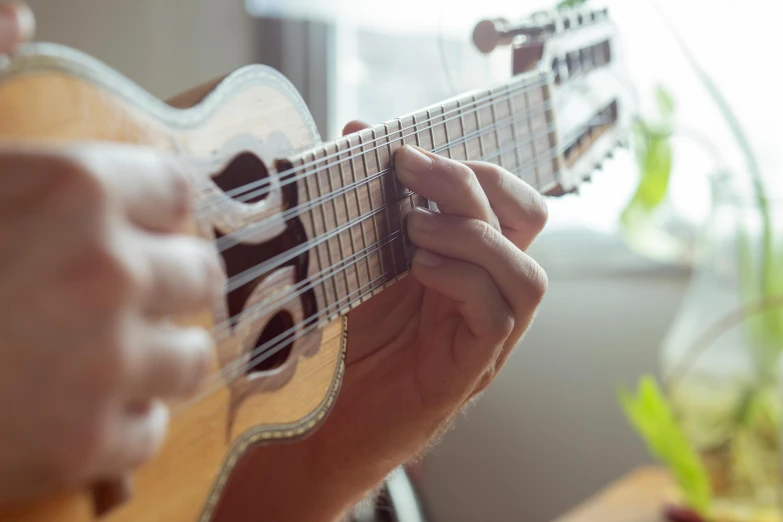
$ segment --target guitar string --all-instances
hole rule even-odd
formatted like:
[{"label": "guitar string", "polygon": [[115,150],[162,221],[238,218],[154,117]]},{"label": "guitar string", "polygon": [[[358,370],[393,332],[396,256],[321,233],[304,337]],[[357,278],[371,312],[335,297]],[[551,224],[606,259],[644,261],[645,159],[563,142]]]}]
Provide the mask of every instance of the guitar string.
[{"label": "guitar string", "polygon": [[[383,241],[399,232],[399,230],[383,238],[379,238],[376,242],[369,245],[363,249],[358,249],[355,254],[346,257],[335,263],[331,266],[324,269],[322,271],[330,270],[334,267],[346,263],[351,257],[377,245],[381,241]],[[218,324],[212,332],[218,334],[223,333],[223,330],[230,327],[241,315],[247,314],[250,308],[222,322],[218,327]],[[344,224],[336,231],[340,233],[344,232],[354,227],[360,222],[370,218],[365,215],[361,217],[353,222]],[[414,194],[412,191],[407,191],[396,200],[389,204],[398,204]],[[554,159],[555,155],[551,153],[549,158],[543,158],[538,162],[540,163]],[[268,273],[278,267],[274,267],[260,272],[257,276]],[[537,167],[532,166],[525,169],[525,173],[533,170]],[[497,154],[493,152],[492,155],[488,155],[488,160]],[[229,292],[243,285],[239,285],[231,288]],[[313,283],[313,288],[322,282]],[[248,282],[258,278],[256,277],[251,277]],[[500,151],[500,154],[504,154],[509,151]],[[320,272],[313,275],[316,276],[320,274]],[[305,252],[301,252],[297,255],[300,255]],[[384,205],[385,208],[390,205]],[[301,294],[299,294],[293,297],[297,297]],[[310,248],[305,249],[310,251]],[[246,285],[246,282],[241,283]]]},{"label": "guitar string", "polygon": [[[268,347],[275,343],[279,343],[280,349],[323,325],[317,316],[311,316],[297,325],[310,322],[306,327],[298,331],[293,327],[267,342],[258,349],[263,348],[262,354],[273,351]],[[339,300],[327,306],[327,308],[337,307],[332,313],[339,314],[342,308],[341,303],[347,299],[348,304],[356,300],[360,300],[386,284],[386,277],[394,275],[391,269],[373,280],[361,286],[352,292],[344,296]],[[197,394],[192,397],[178,402],[172,409],[172,414],[176,415],[185,411],[191,406],[211,395],[223,385],[218,383],[218,385]],[[260,363],[251,360],[242,366],[250,368]],[[230,372],[220,370],[220,380]],[[279,339],[286,335],[292,337],[280,343]],[[357,292],[362,292],[357,298],[351,296]],[[266,356],[268,359],[276,351]],[[372,287],[363,292],[366,287]],[[230,381],[237,379],[238,375]]]},{"label": "guitar string", "polygon": [[[344,150],[339,150],[333,153],[285,170],[277,174],[277,178],[287,178],[280,182],[280,186],[298,181],[303,177],[288,177],[292,174],[303,171],[324,161],[333,159],[357,149],[362,149],[369,145],[377,145],[372,148],[364,150],[363,154],[384,148],[393,143],[426,131],[451,121],[480,111],[502,101],[506,101],[518,95],[527,88],[545,86],[546,82],[520,86],[513,91],[507,89],[501,96],[497,96],[498,93],[490,94],[483,98],[477,98],[475,102],[470,102],[413,124],[393,131],[394,134],[402,133],[406,131],[434,121],[440,120],[417,131],[391,140],[389,134],[375,138],[368,142],[361,142]],[[264,178],[246,184],[227,191],[225,195],[229,197],[239,196],[248,191],[274,183],[274,179]],[[465,112],[464,109],[486,100],[493,100],[487,104]],[[220,203],[221,201],[204,205],[198,209],[199,213],[205,211],[209,207]],[[320,167],[326,169],[336,165],[351,158],[346,159]],[[337,142],[349,138],[349,136],[336,139],[332,144],[337,144]],[[262,193],[244,197],[250,199],[267,193]],[[317,171],[306,171],[307,176],[319,172]],[[450,118],[445,118],[445,116],[452,113],[458,113]],[[550,105],[549,99],[539,105]],[[315,149],[324,148],[331,144],[325,144]],[[312,154],[311,150],[298,155]],[[402,119],[393,120],[401,125]],[[381,124],[388,127],[391,123]],[[531,107],[524,110],[529,112]],[[198,213],[196,217],[201,217]]]},{"label": "guitar string", "polygon": [[[270,350],[269,345],[271,341],[253,350],[244,356],[250,357],[250,361],[244,362],[239,358],[225,366],[219,372],[213,373],[213,378],[217,379],[221,379],[226,375],[234,371],[234,367],[238,365],[246,365],[251,367],[262,362],[287,345],[291,341],[287,340],[279,345],[276,351],[274,345]],[[264,302],[253,306],[258,307],[267,307],[261,312],[256,309],[247,309],[224,321],[214,327],[212,332],[217,332],[219,336],[228,328],[230,328],[234,321],[249,314],[256,315],[262,315],[269,310],[281,307],[279,302],[270,303]],[[316,282],[305,280],[306,284],[295,292],[291,294],[286,294],[287,299],[286,302],[296,298],[327,280],[346,270],[342,267],[339,271],[334,269],[345,262],[339,261],[331,266],[326,268],[322,272],[334,270],[334,273]],[[508,146],[493,152],[485,156],[482,160],[485,161],[504,154],[515,149],[517,145],[512,143]],[[373,248],[386,241],[390,243],[394,241],[403,232],[399,230],[372,244],[368,248]],[[326,310],[321,310],[316,314],[309,317],[308,320],[313,319],[320,323],[329,318],[328,306]],[[542,158],[541,162],[550,160],[556,157],[556,151],[553,147],[550,152],[550,159]],[[529,166],[522,171],[518,171],[517,175],[534,170],[537,166]],[[277,337],[283,337],[295,330],[298,325],[296,325]],[[400,197],[401,201],[413,194],[411,191]],[[351,224],[344,226],[342,231],[350,227],[355,226],[355,222]],[[382,244],[378,249],[382,248],[386,244]],[[326,317],[319,317],[325,314],[326,312]],[[516,165],[517,169],[521,165]]]},{"label": "guitar string", "polygon": [[[263,274],[272,270],[284,263],[321,244],[338,235],[343,231],[386,210],[390,204],[384,204],[364,214],[351,219],[342,225],[315,237],[301,244],[298,249],[293,249],[283,252],[268,260],[246,269],[230,278],[226,283],[227,291],[232,291]],[[536,168],[544,161],[549,161],[556,152],[556,147],[550,147],[546,155],[541,155],[535,163]],[[514,150],[518,145],[514,143]],[[397,200],[389,203],[398,203]]]},{"label": "guitar string", "polygon": [[[221,380],[238,366],[252,367],[272,356],[291,342],[288,338],[277,346],[271,346],[279,339],[290,335],[292,331],[296,329],[296,326],[284,332],[272,340],[246,354],[249,360],[243,363],[241,357],[236,359],[217,372],[212,374],[212,380]],[[320,281],[315,283],[309,282],[310,286],[300,290],[291,295],[288,300],[292,300],[339,273],[346,270],[344,269],[336,271],[330,276],[325,277]],[[330,316],[327,309],[335,304],[327,305],[326,317],[320,318],[324,311],[320,311],[316,314],[310,316],[307,320],[315,321],[316,325],[323,324],[328,321]],[[506,154],[509,150],[513,150],[516,144],[513,143],[503,149],[499,149],[488,155],[484,160],[489,160],[496,156]],[[392,242],[399,235],[401,231],[397,231],[367,248],[371,248],[384,241]],[[249,312],[246,310],[221,324],[223,325]],[[265,302],[255,305],[255,307],[267,305],[270,310],[273,307]],[[326,270],[330,270],[336,267],[343,262],[339,261]],[[603,124],[611,120],[599,121],[596,124]],[[556,157],[554,148],[552,148],[552,158]],[[536,167],[529,167],[524,170],[528,171]],[[353,301],[348,301],[349,308]],[[406,194],[402,199],[413,193]],[[390,272],[385,272],[383,276],[384,277]],[[341,313],[339,307],[336,313]],[[522,165],[516,164],[517,169]],[[344,301],[344,297],[337,302]],[[207,395],[215,390],[213,390],[206,393]],[[378,248],[379,251],[385,244]],[[273,305],[279,308],[278,304]],[[518,171],[518,176],[522,173]],[[355,291],[347,295],[352,295]]]},{"label": "guitar string", "polygon": [[[339,226],[307,241],[296,248],[283,252],[272,258],[247,269],[229,278],[226,284],[226,292],[230,292],[253,280],[312,249],[358,224],[386,210],[390,204],[397,204],[413,193],[407,193],[400,198],[378,207],[365,214],[358,216]],[[535,170],[543,163],[553,159],[571,144],[561,144],[561,146],[550,146],[545,153],[539,155],[539,159],[534,162],[533,166],[518,176],[526,174],[531,170]],[[513,142],[509,144],[510,150],[517,150],[522,146],[533,142],[529,140],[524,142]],[[509,150],[501,148],[493,153],[493,157],[504,154]],[[598,122],[589,122],[584,127],[592,127],[605,122],[599,120]],[[479,161],[485,161],[492,158],[480,158]],[[552,131],[551,125],[547,130],[547,134]],[[488,129],[487,133],[495,131]],[[558,173],[553,172],[553,176]]]},{"label": "guitar string", "polygon": [[[284,223],[305,213],[310,212],[325,204],[330,202],[376,180],[393,171],[393,167],[387,167],[362,179],[347,184],[342,187],[290,208],[279,214],[266,217],[243,228],[225,235],[214,242],[218,252],[222,252],[238,244],[265,229],[279,224],[281,220]],[[507,123],[510,118],[505,118],[481,131],[475,131],[446,145],[435,148],[432,152],[437,154],[455,146],[485,137],[489,133],[513,126],[525,120],[513,120],[507,125],[501,125]],[[529,139],[516,142],[519,147],[532,144],[537,140],[548,136],[554,131],[554,127],[550,125],[544,129],[538,129],[535,134],[529,135]]]},{"label": "guitar string", "polygon": [[[340,304],[347,300],[348,309],[356,301],[384,286],[388,275],[396,277],[396,269],[384,272],[381,276],[349,293],[317,313],[313,315],[246,354],[247,361],[243,361],[241,356],[212,374],[201,388],[207,388],[186,401],[179,411],[183,411],[191,404],[197,403],[213,393],[222,386],[221,381],[232,372],[238,375],[241,368],[252,368],[275,354],[292,342],[324,324],[332,315],[341,313],[346,307]],[[506,147],[493,152],[485,160],[504,154],[517,147],[513,143]],[[351,299],[352,295],[368,286],[374,286],[368,291],[363,293],[355,300]],[[390,244],[402,231],[398,231],[384,238]],[[294,299],[310,289],[298,290],[289,300]],[[310,323],[303,330],[296,332],[296,328],[304,323]],[[210,381],[216,381],[215,385],[210,386]],[[237,317],[248,312],[243,310]],[[380,280],[382,284],[377,285],[373,284]],[[337,305],[336,311],[329,311]],[[332,268],[336,267],[340,262],[334,264]],[[268,303],[259,303],[260,306]],[[230,382],[239,377],[234,377]],[[516,168],[521,166],[517,163]],[[377,249],[383,248],[384,244]],[[316,286],[310,283],[311,287]],[[376,245],[383,242],[379,241]]]},{"label": "guitar string", "polygon": [[[400,129],[394,130],[394,134],[400,133],[434,121],[440,120],[432,126],[444,124],[460,117],[460,113],[471,114],[497,103],[519,95],[531,87],[542,87],[546,85],[545,81],[539,80],[534,83],[517,85],[513,90],[508,85],[504,91],[490,92],[486,95],[464,105],[458,105],[454,108],[449,110],[441,109],[441,114],[431,115],[435,108],[423,109],[429,113],[427,118],[402,128],[402,121],[403,117],[381,125],[388,127],[394,123],[400,124]],[[322,162],[370,145],[377,145],[363,152],[369,152],[385,147],[394,141],[388,142],[389,134],[372,139],[367,142],[361,142],[350,146],[344,150],[338,150],[323,157],[317,158],[278,173],[278,177],[293,174],[307,169]],[[232,189],[225,194],[231,197],[238,196],[249,189],[253,189],[273,182],[273,180],[265,178]],[[484,105],[463,113],[465,109],[487,100],[491,100],[489,104]],[[350,135],[339,138],[330,143],[335,145],[340,141],[346,140],[350,141]],[[429,127],[407,135],[410,136],[429,129]],[[324,148],[331,144],[323,144],[315,149]],[[313,151],[306,151],[297,155],[301,156]],[[454,117],[445,118],[452,113],[457,113]],[[379,125],[365,130],[375,130]]]}]

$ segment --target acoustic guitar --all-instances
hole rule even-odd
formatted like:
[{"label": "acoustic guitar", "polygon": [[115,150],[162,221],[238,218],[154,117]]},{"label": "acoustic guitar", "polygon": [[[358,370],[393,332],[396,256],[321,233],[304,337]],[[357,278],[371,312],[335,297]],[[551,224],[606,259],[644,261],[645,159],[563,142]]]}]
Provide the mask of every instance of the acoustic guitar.
[{"label": "acoustic guitar", "polygon": [[158,456],[124,480],[66,491],[0,512],[1,522],[211,522],[236,464],[259,446],[307,436],[323,422],[339,394],[347,336],[347,316],[353,308],[394,284],[408,272],[411,252],[404,225],[406,213],[414,206],[435,207],[431,202],[404,189],[394,178],[393,152],[407,143],[459,160],[483,160],[503,166],[546,195],[557,196],[573,192],[626,139],[628,120],[622,82],[618,80],[616,30],[605,9],[538,13],[512,28],[499,21],[479,24],[474,41],[485,52],[502,43],[513,46],[513,73],[508,80],[324,144],[302,99],[284,76],[266,66],[249,66],[183,96],[174,104],[164,103],[97,60],[62,45],[29,43],[8,57],[0,56],[0,139],[58,143],[89,140],[131,143],[168,151],[189,158],[197,202],[188,232],[213,240],[225,263],[227,274],[225,296],[187,322],[209,328],[217,341],[211,376],[192,399],[172,405],[172,420],[166,443]]}]

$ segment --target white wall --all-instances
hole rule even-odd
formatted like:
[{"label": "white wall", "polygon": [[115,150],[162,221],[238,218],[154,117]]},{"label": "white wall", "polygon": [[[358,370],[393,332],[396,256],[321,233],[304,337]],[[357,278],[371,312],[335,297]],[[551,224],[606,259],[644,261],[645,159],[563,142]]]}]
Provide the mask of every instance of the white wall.
[{"label": "white wall", "polygon": [[35,11],[38,24],[38,39],[60,43],[75,47],[94,56],[123,73],[157,96],[165,98],[250,63],[257,53],[253,46],[253,21],[246,13],[243,0],[27,0]]}]

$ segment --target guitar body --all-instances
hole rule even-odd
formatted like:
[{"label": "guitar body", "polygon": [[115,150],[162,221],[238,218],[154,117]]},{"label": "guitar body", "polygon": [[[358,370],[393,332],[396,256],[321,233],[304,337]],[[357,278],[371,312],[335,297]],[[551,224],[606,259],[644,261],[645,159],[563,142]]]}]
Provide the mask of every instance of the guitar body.
[{"label": "guitar body", "polygon": [[[24,47],[8,66],[0,61],[0,141],[67,144],[84,141],[117,142],[151,147],[191,158],[196,208],[211,208],[220,212],[197,212],[188,232],[211,239],[245,228],[290,206],[290,192],[278,187],[260,201],[239,202],[226,193],[233,188],[266,176],[276,188],[274,160],[317,145],[321,140],[310,115],[296,90],[278,73],[266,67],[253,67],[238,71],[203,91],[193,91],[177,103],[191,106],[177,109],[156,99],[120,75],[85,55],[52,44]],[[257,445],[306,436],[323,421],[336,397],[342,377],[347,319],[338,319],[299,338],[288,347],[285,357],[230,378],[221,373],[252,351],[264,336],[268,339],[292,320],[300,320],[307,296],[291,301],[282,309],[252,311],[267,295],[287,291],[310,270],[306,255],[288,265],[255,278],[245,289],[215,303],[212,309],[182,321],[211,328],[232,318],[239,318],[217,339],[212,386],[186,407],[175,407],[165,446],[153,461],[133,474],[125,498],[106,498],[117,492],[114,486],[90,487],[22,505],[0,514],[1,522],[85,522],[95,520],[110,522],[210,522],[235,464]],[[280,226],[258,231],[237,248],[223,253],[229,276],[268,259],[303,233],[313,237],[306,224],[280,221]]]}]

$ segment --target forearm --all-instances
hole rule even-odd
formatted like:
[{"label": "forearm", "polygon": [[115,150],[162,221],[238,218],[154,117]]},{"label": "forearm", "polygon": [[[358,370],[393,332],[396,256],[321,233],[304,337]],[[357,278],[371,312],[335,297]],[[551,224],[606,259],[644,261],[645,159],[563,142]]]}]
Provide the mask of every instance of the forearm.
[{"label": "forearm", "polygon": [[257,521],[260,515],[262,520],[283,520],[293,522],[345,522],[355,507],[382,482],[385,476],[382,472],[368,473],[368,469],[377,466],[354,462],[351,452],[334,445],[322,445],[318,432],[306,440],[299,442],[265,446],[252,450],[241,459],[232,473],[218,508],[218,519],[239,522]]}]

